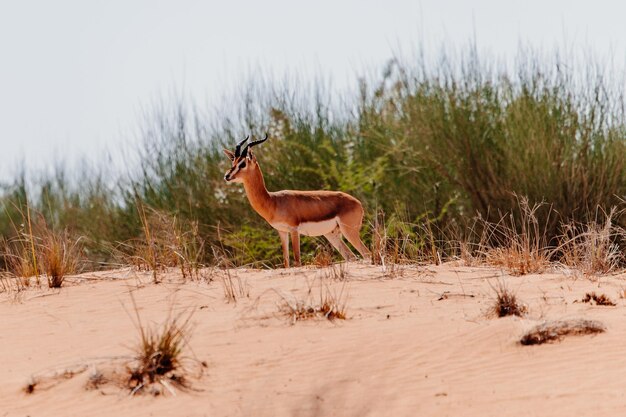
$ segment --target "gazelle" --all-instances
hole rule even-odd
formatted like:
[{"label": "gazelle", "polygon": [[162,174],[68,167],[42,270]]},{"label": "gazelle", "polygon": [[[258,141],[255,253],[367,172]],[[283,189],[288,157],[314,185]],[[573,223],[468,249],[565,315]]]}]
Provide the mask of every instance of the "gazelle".
[{"label": "gazelle", "polygon": [[250,204],[279,234],[281,240],[285,267],[289,268],[289,236],[291,236],[296,267],[300,265],[300,234],[311,236],[325,236],[346,260],[352,260],[356,257],[342,239],[342,234],[365,259],[371,254],[359,237],[364,211],[360,201],[344,192],[325,191],[304,191],[286,190],[270,193],[266,188],[261,170],[252,151],[253,147],[265,142],[268,138],[267,133],[264,139],[250,142],[242,148],[247,141],[249,136],[237,144],[234,152],[224,148],[224,152],[233,164],[223,178],[228,182],[242,182]]}]

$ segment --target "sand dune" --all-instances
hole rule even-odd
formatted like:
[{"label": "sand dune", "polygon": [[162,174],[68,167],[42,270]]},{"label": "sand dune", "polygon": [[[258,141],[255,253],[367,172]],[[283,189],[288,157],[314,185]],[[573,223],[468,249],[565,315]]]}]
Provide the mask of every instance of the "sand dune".
[{"label": "sand dune", "polygon": [[[626,350],[624,346],[626,303],[621,297],[625,275],[606,277],[593,281],[558,272],[514,278],[497,269],[454,266],[404,267],[396,277],[385,277],[380,267],[350,263],[347,283],[325,280],[331,290],[348,289],[347,321],[318,319],[293,323],[278,311],[283,300],[305,299],[310,286],[314,294],[327,270],[309,268],[269,271],[234,269],[231,274],[248,286],[249,296],[227,304],[218,274],[213,282],[181,282],[175,271],[166,275],[164,284],[151,284],[149,275],[124,270],[74,277],[59,291],[33,289],[17,294],[0,294],[0,356],[5,364],[0,372],[0,416],[300,416],[444,416],[595,415],[625,412],[624,383],[626,372]],[[132,311],[131,290],[144,323],[159,323],[170,312],[193,311],[193,329],[187,354],[208,364],[202,377],[192,380],[192,390],[154,397],[149,395],[128,396],[128,391],[111,386],[89,391],[84,386],[93,367],[105,368],[131,354],[138,335],[128,311]],[[570,337],[560,342],[538,346],[522,346],[518,342],[524,331],[546,320],[577,318],[600,320],[607,328],[606,334]],[[486,316],[495,295],[492,287],[500,278],[530,308],[527,317],[494,318]],[[31,395],[22,390],[32,376],[36,378],[72,369],[85,371],[73,377],[39,385]],[[590,290],[605,294],[618,304],[613,308],[578,302]]]}]

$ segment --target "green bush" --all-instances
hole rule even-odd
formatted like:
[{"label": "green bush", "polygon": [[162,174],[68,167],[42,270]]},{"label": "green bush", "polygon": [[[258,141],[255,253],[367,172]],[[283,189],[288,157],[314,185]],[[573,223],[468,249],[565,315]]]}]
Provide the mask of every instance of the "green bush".
[{"label": "green bush", "polygon": [[[616,78],[599,72],[597,63],[558,60],[558,52],[552,60],[520,54],[516,68],[495,70],[492,62],[481,60],[472,46],[457,56],[443,54],[437,62],[422,57],[406,65],[392,60],[378,80],[360,80],[359,90],[337,99],[320,84],[308,90],[295,85],[272,83],[260,78],[246,85],[235,112],[202,117],[199,107],[176,98],[168,105],[158,105],[143,125],[143,142],[137,151],[139,164],[113,180],[95,172],[74,178],[61,172],[28,182],[23,174],[0,196],[0,232],[5,238],[15,233],[19,210],[29,198],[31,208],[44,216],[49,225],[86,237],[86,250],[100,266],[112,260],[111,249],[142,234],[136,201],[198,225],[198,233],[211,245],[224,248],[237,264],[282,264],[279,236],[250,207],[239,184],[226,184],[222,178],[229,165],[221,150],[248,134],[270,133],[270,140],[256,150],[268,189],[333,189],[351,193],[362,201],[366,210],[365,240],[371,243],[371,226],[377,211],[384,211],[389,219],[401,218],[407,223],[393,233],[419,243],[419,252],[429,252],[452,231],[460,239],[476,214],[493,223],[518,208],[518,197],[527,197],[530,205],[545,202],[537,216],[549,240],[556,240],[561,222],[586,222],[599,206],[607,209],[620,203],[626,192],[626,130],[623,91]],[[303,242],[303,257],[310,256],[319,242],[312,240]],[[207,251],[207,263],[213,262],[213,251]]]}]

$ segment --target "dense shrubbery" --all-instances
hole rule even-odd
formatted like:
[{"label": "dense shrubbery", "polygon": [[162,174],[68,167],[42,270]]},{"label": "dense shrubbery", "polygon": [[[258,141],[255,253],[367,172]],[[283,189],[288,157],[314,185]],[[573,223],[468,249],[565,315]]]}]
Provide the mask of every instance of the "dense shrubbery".
[{"label": "dense shrubbery", "polygon": [[[379,211],[406,223],[399,233],[426,246],[451,237],[462,239],[476,214],[493,223],[518,207],[518,196],[527,196],[530,204],[547,202],[536,214],[549,241],[557,239],[562,221],[585,222],[597,214],[597,208],[617,206],[626,194],[626,127],[621,86],[590,62],[575,70],[575,62],[549,62],[526,54],[511,71],[495,71],[471,50],[455,62],[448,55],[432,66],[423,58],[407,65],[392,60],[379,80],[361,80],[359,90],[339,104],[320,88],[310,94],[293,87],[262,87],[245,91],[238,114],[225,117],[200,117],[198,108],[178,101],[153,113],[142,132],[144,141],[139,151],[140,164],[114,181],[94,173],[70,180],[62,173],[30,183],[22,177],[5,189],[0,204],[0,235],[7,237],[17,234],[28,195],[33,212],[40,213],[51,228],[64,229],[84,237],[90,260],[110,263],[117,254],[131,249],[119,244],[141,235],[142,226],[136,206],[138,201],[152,208],[173,214],[183,221],[198,222],[200,235],[229,253],[237,263],[261,262],[267,266],[281,261],[279,238],[249,206],[241,186],[224,183],[222,177],[227,165],[221,151],[250,132],[259,135],[268,130],[271,139],[256,151],[269,189],[334,189],[349,192],[363,201],[370,226]],[[304,252],[312,252],[321,241],[305,240]],[[371,242],[371,226],[364,228],[365,242]],[[207,249],[207,263],[214,253]]]}]

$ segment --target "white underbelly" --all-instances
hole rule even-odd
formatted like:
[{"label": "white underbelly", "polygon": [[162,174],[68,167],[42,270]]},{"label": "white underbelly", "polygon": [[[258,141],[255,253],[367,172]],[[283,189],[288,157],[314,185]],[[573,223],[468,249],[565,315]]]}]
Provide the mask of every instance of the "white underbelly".
[{"label": "white underbelly", "polygon": [[296,231],[302,235],[311,236],[318,236],[325,235],[335,230],[338,225],[337,217],[323,221],[317,222],[304,222],[295,227],[293,227],[283,223],[271,223],[271,226],[276,229],[283,232],[289,232]]},{"label": "white underbelly", "polygon": [[338,224],[337,218],[333,218],[328,220],[317,222],[305,222],[301,223],[298,227],[298,232],[304,235],[309,236],[318,236],[325,235],[331,232],[337,228]]}]

